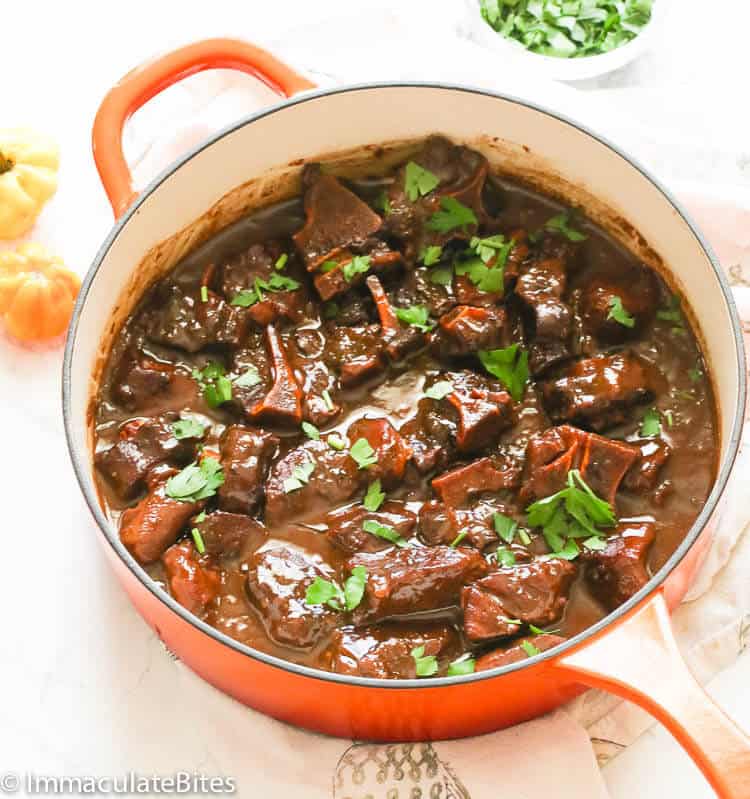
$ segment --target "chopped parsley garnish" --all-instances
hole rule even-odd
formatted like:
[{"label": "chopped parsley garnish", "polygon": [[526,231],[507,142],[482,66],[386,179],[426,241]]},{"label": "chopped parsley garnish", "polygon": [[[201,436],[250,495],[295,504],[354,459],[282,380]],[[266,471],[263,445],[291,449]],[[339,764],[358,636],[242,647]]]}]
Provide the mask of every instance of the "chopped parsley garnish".
[{"label": "chopped parsley garnish", "polygon": [[521,542],[524,546],[528,546],[531,542],[531,539],[529,535],[528,531],[521,527],[518,532],[518,536]]},{"label": "chopped parsley garnish", "polygon": [[360,470],[369,468],[377,462],[377,457],[369,442],[364,438],[360,438],[351,446],[349,454],[353,458],[357,464]]},{"label": "chopped parsley garnish", "polygon": [[369,256],[361,256],[357,255],[342,267],[342,272],[346,282],[351,282],[354,277],[359,274],[363,274],[369,271],[370,267],[371,259]]},{"label": "chopped parsley garnish", "polygon": [[409,545],[407,541],[401,537],[393,527],[381,524],[372,519],[367,519],[363,522],[362,529],[366,532],[388,541],[400,547],[408,547]]},{"label": "chopped parsley garnish", "polygon": [[413,161],[407,163],[405,170],[405,192],[408,198],[412,202],[416,202],[418,198],[427,195],[439,185],[440,179],[434,174]]},{"label": "chopped parsley garnish", "polygon": [[339,611],[343,609],[350,611],[356,608],[363,598],[367,579],[367,572],[364,566],[359,565],[354,567],[349,577],[345,580],[343,590],[334,582],[317,576],[306,591],[305,602],[309,605],[327,605],[333,609]]},{"label": "chopped parsley garnish", "polygon": [[566,211],[551,218],[546,222],[544,226],[546,230],[560,233],[573,242],[579,242],[585,240],[588,236],[570,227],[570,221],[571,213]]},{"label": "chopped parsley garnish", "polygon": [[194,519],[194,523],[199,524],[206,520],[206,515],[205,511],[201,511]]},{"label": "chopped parsley garnish", "polygon": [[363,500],[363,505],[367,511],[376,512],[382,504],[386,495],[382,490],[380,478],[369,484],[369,486]]},{"label": "chopped parsley garnish", "polygon": [[450,547],[455,549],[468,535],[470,531],[461,531],[451,543]]},{"label": "chopped parsley garnish", "polygon": [[264,292],[270,292],[293,291],[299,289],[301,284],[298,281],[284,275],[275,273],[267,280],[260,278],[255,278],[253,288],[241,291],[231,300],[231,306],[248,307],[265,300],[265,296]]},{"label": "chopped parsley garnish", "polygon": [[434,328],[434,324],[429,322],[429,311],[425,306],[419,305],[413,305],[405,308],[395,308],[395,314],[400,321],[413,327],[424,333],[430,332]]},{"label": "chopped parsley garnish", "polygon": [[315,468],[315,461],[311,460],[292,468],[292,476],[284,480],[283,487],[284,493],[289,493],[301,489],[304,485],[308,483],[311,476]]},{"label": "chopped parsley garnish", "polygon": [[338,314],[340,309],[337,303],[332,301],[328,301],[323,304],[322,308],[322,312],[323,318],[327,319],[331,319],[335,318]]},{"label": "chopped parsley garnish", "polygon": [[536,655],[540,654],[540,651],[534,644],[527,640],[525,640],[520,642],[520,647],[524,650],[528,657],[532,657]]},{"label": "chopped parsley garnish", "polygon": [[205,401],[212,408],[217,407],[223,403],[232,399],[232,382],[225,374],[224,368],[220,363],[210,362],[201,370],[193,369],[192,376],[202,389]]},{"label": "chopped parsley garnish", "polygon": [[617,519],[610,504],[596,495],[583,479],[578,470],[571,470],[567,477],[567,486],[553,495],[537,501],[527,508],[529,524],[533,527],[540,527],[553,556],[571,560],[581,553],[575,539],[603,538],[606,534],[601,528],[609,528],[615,526]]},{"label": "chopped parsley garnish", "polygon": [[205,544],[203,540],[202,536],[198,528],[194,527],[191,530],[191,535],[193,539],[195,547],[199,554],[205,554]]},{"label": "chopped parsley garnish", "polygon": [[494,528],[499,537],[508,544],[512,543],[516,532],[518,528],[518,523],[511,518],[501,513],[497,512],[493,514],[493,522]]},{"label": "chopped parsley garnish", "polygon": [[250,388],[259,384],[262,380],[259,371],[254,365],[250,365],[246,370],[233,381],[235,385],[242,387]]},{"label": "chopped parsley garnish", "polygon": [[440,202],[441,210],[434,213],[428,221],[427,226],[430,230],[445,234],[455,229],[460,228],[465,231],[469,225],[477,225],[478,221],[475,212],[452,197],[449,196],[441,198]]},{"label": "chopped parsley garnish", "polygon": [[650,408],[645,412],[640,429],[640,435],[644,438],[649,438],[658,436],[661,432],[660,412],[654,408]]},{"label": "chopped parsley garnish", "polygon": [[673,427],[674,423],[674,415],[672,410],[668,409],[663,412],[663,415],[666,420],[669,427]]},{"label": "chopped parsley garnish", "polygon": [[200,438],[204,435],[205,429],[204,425],[192,418],[185,418],[174,422],[171,426],[174,435],[176,439],[195,438]]},{"label": "chopped parsley garnish", "polygon": [[455,274],[462,276],[466,276],[480,291],[490,293],[502,293],[504,289],[504,266],[500,265],[491,267],[487,266],[477,255],[465,260],[457,260],[454,264]]},{"label": "chopped parsley garnish", "polygon": [[441,266],[430,270],[429,275],[429,281],[435,285],[446,286],[451,285],[453,278],[453,270],[452,266]]},{"label": "chopped parsley garnish", "polygon": [[691,381],[695,383],[699,382],[703,376],[703,372],[699,367],[695,367],[688,370],[688,375]]},{"label": "chopped parsley garnish", "polygon": [[387,192],[384,188],[379,194],[375,201],[375,207],[383,212],[386,216],[391,213],[391,204]]},{"label": "chopped parsley garnish", "polygon": [[678,335],[684,335],[686,332],[685,321],[681,309],[681,301],[678,295],[671,295],[669,299],[667,307],[657,311],[656,317],[660,320],[673,323],[672,332]]},{"label": "chopped parsley garnish", "polygon": [[177,474],[169,478],[166,483],[165,491],[168,496],[174,499],[185,502],[194,502],[214,496],[217,490],[224,482],[224,474],[220,462],[214,458],[207,457],[202,459],[200,465],[193,463],[185,467]]},{"label": "chopped parsley garnish", "polygon": [[521,0],[480,0],[480,14],[487,24],[503,37],[516,41],[532,52],[547,56],[566,58],[593,56],[611,51],[625,44],[640,34],[651,18],[652,0]]},{"label": "chopped parsley garnish", "polygon": [[501,381],[516,402],[521,401],[529,375],[528,360],[528,353],[520,349],[517,343],[501,349],[483,350],[478,351],[479,359],[486,370]]},{"label": "chopped parsley garnish", "polygon": [[443,249],[441,246],[436,245],[432,245],[422,249],[419,256],[419,260],[426,266],[431,266],[437,263],[440,259],[442,255]]},{"label": "chopped parsley garnish", "polygon": [[359,565],[353,567],[350,577],[345,581],[344,586],[345,608],[350,611],[356,608],[360,603],[364,595],[367,578],[367,572],[365,566]]},{"label": "chopped parsley garnish", "polygon": [[334,260],[327,260],[320,266],[320,271],[323,273],[327,273],[332,271],[338,267],[338,262]]},{"label": "chopped parsley garnish", "polygon": [[301,424],[301,428],[304,433],[309,439],[314,440],[320,440],[320,432],[316,426],[304,420]]},{"label": "chopped parsley garnish", "polygon": [[432,655],[425,655],[425,646],[421,645],[411,650],[411,654],[414,660],[417,677],[427,677],[435,675],[438,670],[438,665],[436,656]]},{"label": "chopped parsley garnish", "polygon": [[327,442],[329,446],[333,449],[337,451],[343,451],[346,447],[346,442],[341,436],[336,433],[331,433],[327,438]]},{"label": "chopped parsley garnish", "polygon": [[277,260],[274,265],[276,270],[283,270],[286,265],[288,261],[288,254],[284,253]]},{"label": "chopped parsley garnish", "polygon": [[436,400],[441,400],[443,399],[454,391],[454,385],[449,381],[443,380],[435,383],[426,389],[424,393],[426,397]]},{"label": "chopped parsley garnish", "polygon": [[635,318],[623,307],[622,299],[618,296],[614,296],[610,298],[607,319],[611,319],[628,328],[633,328],[635,325]]},{"label": "chopped parsley garnish", "polygon": [[483,263],[487,264],[494,259],[497,266],[504,266],[511,251],[515,245],[515,241],[511,239],[506,240],[504,236],[499,234],[484,238],[473,237],[470,242],[469,248],[480,258]]},{"label": "chopped parsley garnish", "polygon": [[334,404],[331,398],[330,393],[328,389],[324,389],[321,396],[326,406],[327,410],[331,411],[334,410]]},{"label": "chopped parsley garnish", "polygon": [[203,285],[200,290],[200,294],[202,302],[208,302],[208,290],[207,286]]},{"label": "chopped parsley garnish", "polygon": [[475,660],[470,653],[466,653],[454,661],[450,663],[447,669],[447,676],[459,676],[474,673],[475,669]]},{"label": "chopped parsley garnish", "polygon": [[503,567],[513,567],[516,563],[515,555],[511,550],[504,547],[498,547],[496,554],[498,564]]}]

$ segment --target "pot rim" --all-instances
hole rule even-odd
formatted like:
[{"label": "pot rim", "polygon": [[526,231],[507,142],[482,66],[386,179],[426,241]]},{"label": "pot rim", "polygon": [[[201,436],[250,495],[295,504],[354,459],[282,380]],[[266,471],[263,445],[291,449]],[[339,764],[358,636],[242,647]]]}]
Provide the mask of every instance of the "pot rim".
[{"label": "pot rim", "polygon": [[[468,85],[426,81],[375,81],[307,91],[246,116],[226,126],[171,163],[155,177],[114,225],[98,251],[84,279],[76,301],[66,339],[62,375],[63,416],[67,445],[76,477],[89,509],[108,543],[143,587],[184,621],[217,642],[266,665],[284,670],[294,675],[363,688],[404,690],[449,687],[491,679],[559,657],[598,635],[616,623],[658,589],[686,555],[702,532],[724,492],[738,453],[743,428],[747,386],[744,345],[741,325],[732,291],[713,251],[685,209],[650,171],[606,137],[564,114],[531,101],[508,94]],[[260,651],[239,642],[197,618],[159,587],[126,549],[102,510],[93,485],[87,453],[78,451],[72,429],[71,370],[78,327],[89,290],[114,241],[152,193],[192,158],[224,137],[251,123],[288,107],[314,101],[331,95],[388,88],[409,88],[457,91],[481,95],[517,104],[546,115],[574,128],[606,147],[641,173],[661,194],[688,227],[707,256],[720,287],[729,312],[738,363],[738,390],[727,447],[710,494],[692,526],[673,554],[641,590],[617,609],[566,642],[523,661],[472,674],[424,679],[377,679],[337,674],[294,663]]]}]

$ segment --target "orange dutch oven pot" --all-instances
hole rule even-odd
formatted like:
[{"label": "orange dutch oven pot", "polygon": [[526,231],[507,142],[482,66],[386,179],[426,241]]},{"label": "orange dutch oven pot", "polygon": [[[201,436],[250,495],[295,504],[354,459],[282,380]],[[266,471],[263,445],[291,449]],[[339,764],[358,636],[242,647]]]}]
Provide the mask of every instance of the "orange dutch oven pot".
[{"label": "orange dutch oven pot", "polygon": [[[681,658],[671,630],[670,612],[684,596],[712,540],[712,523],[739,446],[744,412],[746,373],[740,326],[729,288],[709,249],[676,201],[633,159],[577,123],[518,99],[464,86],[425,84],[374,84],[315,91],[314,85],[265,51],[238,40],[208,40],[180,49],[133,70],[106,96],[96,118],[92,140],[97,167],[117,220],[84,281],[69,332],[64,360],[63,393],[65,425],[73,465],[112,566],[138,611],[172,651],[208,682],[246,704],[286,722],[337,736],[382,740],[428,740],[477,735],[527,720],[549,711],[593,686],[641,705],[672,732],[722,798],[750,797],[750,741],[703,692]],[[185,253],[254,208],[275,199],[285,181],[307,159],[346,153],[348,158],[367,157],[368,145],[417,139],[435,131],[480,148],[497,168],[549,185],[573,202],[583,203],[611,233],[653,262],[656,253],[670,268],[670,281],[686,299],[700,334],[719,402],[721,454],[715,487],[695,523],[671,558],[636,596],[608,617],[554,650],[505,667],[461,677],[383,681],[337,675],[295,665],[241,645],[192,616],[154,583],[125,549],[101,507],[92,475],[92,400],[110,344],[146,286],[174,265]],[[122,150],[122,128],[134,111],[165,88],[194,73],[211,68],[236,68],[262,80],[283,98],[279,104],[235,123],[168,168],[142,193],[136,195]]]}]

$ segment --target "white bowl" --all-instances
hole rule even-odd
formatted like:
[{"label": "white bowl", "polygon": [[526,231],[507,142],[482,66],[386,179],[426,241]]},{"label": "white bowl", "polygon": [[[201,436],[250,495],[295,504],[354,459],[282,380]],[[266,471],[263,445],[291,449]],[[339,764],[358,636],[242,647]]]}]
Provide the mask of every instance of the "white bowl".
[{"label": "white bowl", "polygon": [[649,48],[658,38],[668,12],[669,0],[655,0],[650,21],[640,34],[623,46],[604,54],[577,58],[563,58],[540,55],[527,50],[523,45],[496,32],[480,15],[480,0],[464,0],[465,14],[461,28],[463,33],[482,47],[495,51],[503,57],[503,61],[526,72],[531,71],[539,76],[562,81],[576,81],[598,77],[627,65]]}]

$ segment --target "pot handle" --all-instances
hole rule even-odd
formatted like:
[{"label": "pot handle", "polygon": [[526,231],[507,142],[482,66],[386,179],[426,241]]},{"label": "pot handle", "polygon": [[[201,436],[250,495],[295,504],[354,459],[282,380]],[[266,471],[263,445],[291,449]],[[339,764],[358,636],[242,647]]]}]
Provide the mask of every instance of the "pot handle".
[{"label": "pot handle", "polygon": [[132,177],[124,156],[122,146],[122,134],[125,123],[134,112],[160,92],[186,77],[208,69],[236,69],[253,75],[281,96],[288,97],[316,86],[266,51],[252,44],[238,40],[217,38],[201,41],[167,53],[137,67],[122,78],[106,95],[98,110],[93,127],[92,138],[94,157],[100,177],[116,218],[122,215],[137,196],[132,184]]},{"label": "pot handle", "polygon": [[658,591],[621,622],[570,654],[560,658],[554,666],[588,686],[605,690],[635,703],[650,713],[668,729],[696,763],[721,799],[748,799],[750,795],[750,738],[731,721],[708,696],[693,677],[679,652],[673,633],[667,605],[662,591]]}]

